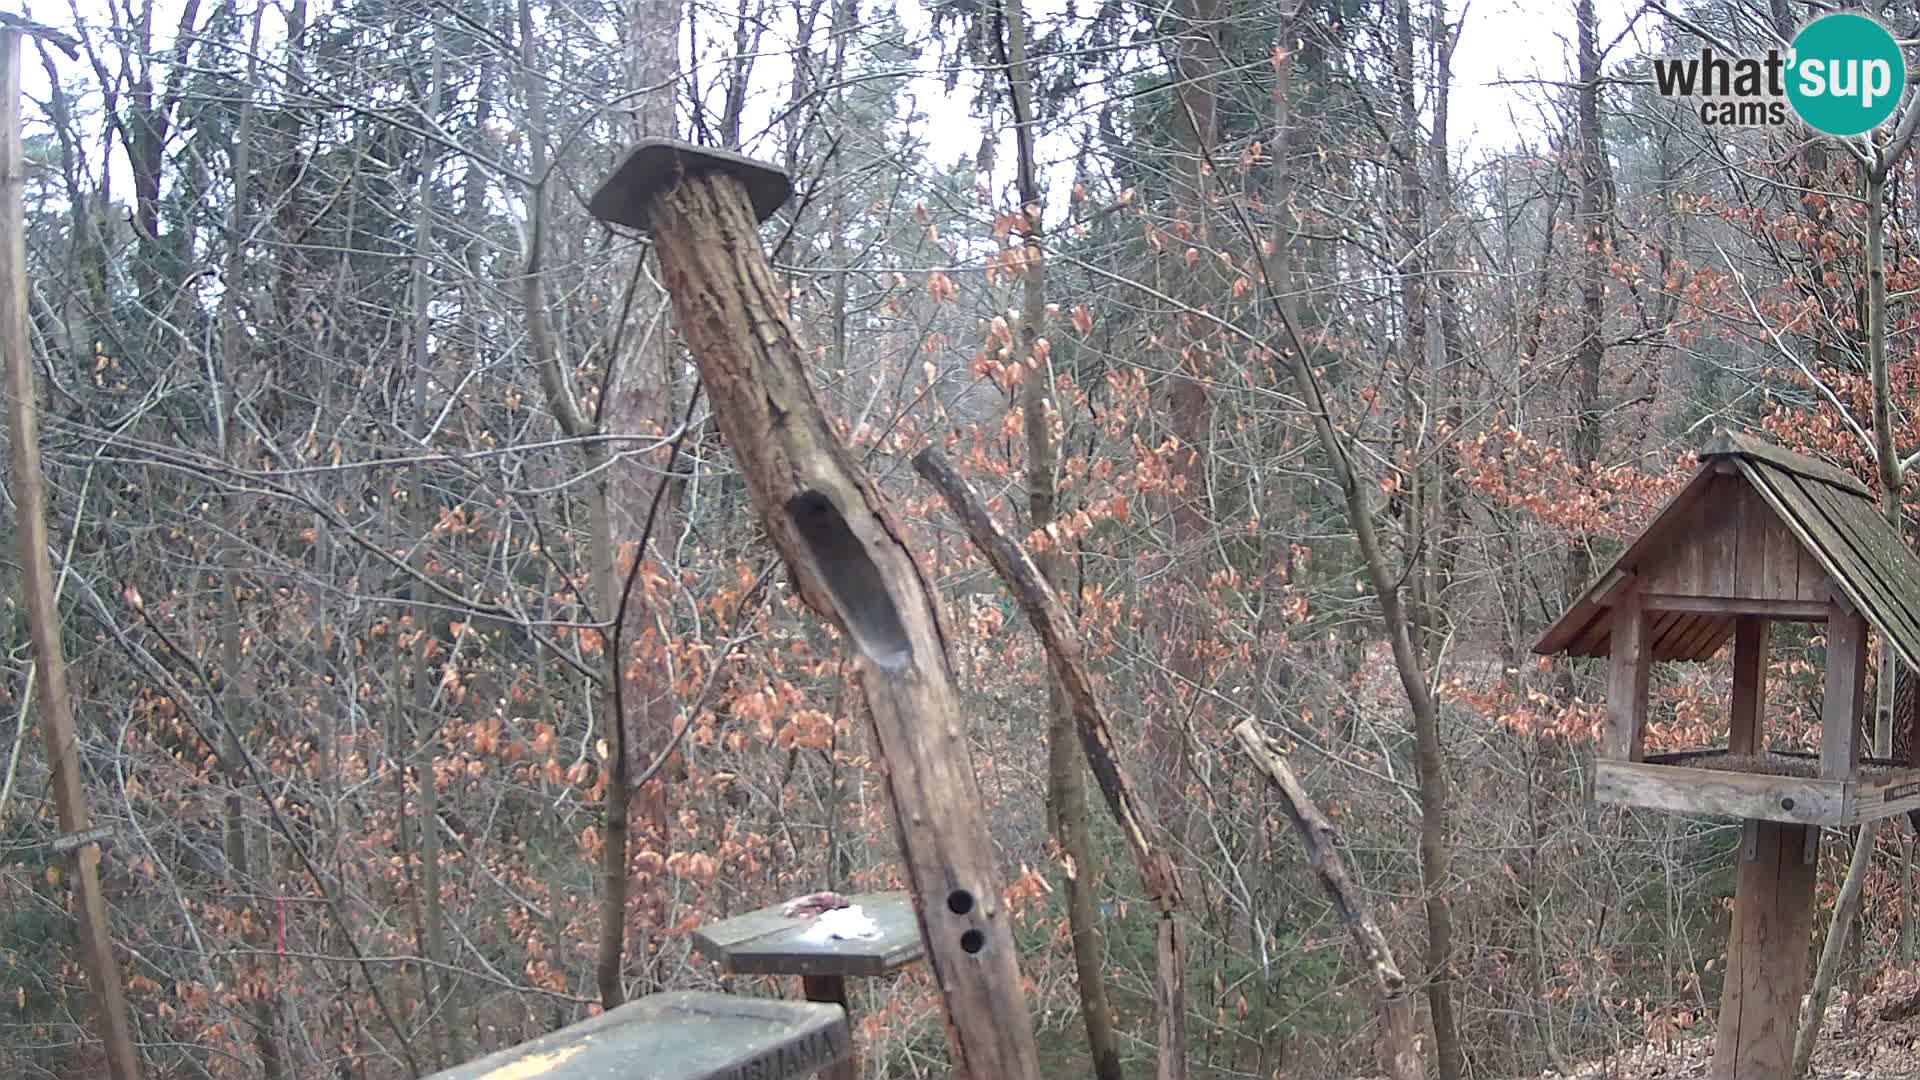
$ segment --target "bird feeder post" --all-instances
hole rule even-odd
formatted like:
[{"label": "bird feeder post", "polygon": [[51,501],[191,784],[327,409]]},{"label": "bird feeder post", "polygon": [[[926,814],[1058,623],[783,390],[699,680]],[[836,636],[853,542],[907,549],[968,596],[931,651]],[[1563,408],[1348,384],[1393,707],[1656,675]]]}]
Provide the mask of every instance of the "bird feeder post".
[{"label": "bird feeder post", "polygon": [[642,141],[588,204],[598,219],[650,231],[679,332],[696,362],[717,423],[739,466],[756,512],[803,600],[851,638],[874,746],[886,771],[888,792],[925,951],[945,1002],[955,1075],[987,1080],[1037,1080],[1039,1063],[998,870],[968,751],[965,726],[933,591],[902,539],[906,534],[874,483],[835,434],[807,376],[806,353],[787,315],[787,299],[761,249],[756,229],[790,196],[790,181],[781,170],[744,157],[662,138]]},{"label": "bird feeder post", "polygon": [[1815,878],[1819,827],[1748,819],[1739,858],[1733,914],[1711,1080],[1783,1080],[1790,1075],[1799,1007],[1806,985]]}]

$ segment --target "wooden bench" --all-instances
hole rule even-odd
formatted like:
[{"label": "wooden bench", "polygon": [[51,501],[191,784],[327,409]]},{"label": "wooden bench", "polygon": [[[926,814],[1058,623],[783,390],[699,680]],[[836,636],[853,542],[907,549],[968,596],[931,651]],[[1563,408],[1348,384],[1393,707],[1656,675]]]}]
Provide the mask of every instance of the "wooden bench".
[{"label": "wooden bench", "polygon": [[844,1009],[829,1004],[748,998],[711,992],[685,991],[650,995],[593,1018],[432,1076],[427,1080],[791,1080],[811,1076],[851,1057],[851,1037]]}]

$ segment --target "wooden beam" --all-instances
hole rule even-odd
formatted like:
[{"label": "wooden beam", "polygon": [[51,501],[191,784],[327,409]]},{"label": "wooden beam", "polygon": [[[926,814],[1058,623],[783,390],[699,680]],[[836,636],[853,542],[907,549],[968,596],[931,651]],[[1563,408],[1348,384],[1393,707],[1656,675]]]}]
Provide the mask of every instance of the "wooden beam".
[{"label": "wooden beam", "polygon": [[1806,983],[1816,864],[1807,854],[1818,841],[1818,827],[1763,821],[1749,824],[1757,833],[1752,860],[1742,854],[1737,877],[1733,924],[1729,941],[1725,981],[1711,1073],[1712,1080],[1790,1080],[1796,1023]]},{"label": "wooden beam", "polygon": [[[22,587],[34,657],[38,711],[52,777],[51,785],[62,834],[87,834],[90,824],[67,679],[51,562],[36,411],[37,393],[29,348],[23,187],[25,179],[20,120],[20,30],[0,22],[0,246],[0,348],[6,370],[11,479],[22,571]],[[116,1080],[137,1080],[140,1070],[99,876],[100,849],[96,841],[76,845],[65,859],[76,896],[78,934],[94,1010],[109,1076]]]},{"label": "wooden beam", "polygon": [[1760,819],[1805,824],[1841,825],[1848,819],[1846,782],[1713,769],[1603,759],[1596,764],[1594,795],[1596,802],[1652,808],[1682,814]]},{"label": "wooden beam", "polygon": [[1646,616],[1642,611],[1637,593],[1631,591],[1615,605],[1612,621],[1607,708],[1608,721],[1603,751],[1606,758],[1625,761],[1638,761],[1643,753],[1648,683],[1651,655]]},{"label": "wooden beam", "polygon": [[1771,624],[1765,619],[1745,614],[1736,620],[1733,665],[1733,680],[1730,719],[1729,750],[1731,754],[1751,754],[1765,749],[1764,711],[1765,703],[1765,678]]},{"label": "wooden beam", "polygon": [[1868,780],[1859,781],[1854,786],[1849,817],[1856,823],[1920,811],[1920,767],[1896,769]]},{"label": "wooden beam", "polygon": [[775,278],[756,236],[757,213],[738,161],[682,145],[656,157],[671,164],[672,176],[620,175],[651,195],[645,215],[676,319],[761,522],[808,604],[849,633],[868,711],[871,739],[884,766],[889,799],[930,967],[943,997],[955,1072],[979,1080],[1038,1080],[1038,1055],[991,835],[968,750],[967,731],[934,592],[902,538],[910,535],[870,476],[838,437],[809,379],[806,350],[788,316],[786,290]]},{"label": "wooden beam", "polygon": [[1823,696],[1820,776],[1826,779],[1843,780],[1851,777],[1858,767],[1867,651],[1867,621],[1858,611],[1844,610],[1836,603],[1828,618],[1825,683]]},{"label": "wooden beam", "polygon": [[1817,622],[1827,620],[1831,605],[1821,601],[1813,601],[1643,593],[1640,597],[1642,609],[1651,612],[1677,612],[1758,617],[1775,620]]}]

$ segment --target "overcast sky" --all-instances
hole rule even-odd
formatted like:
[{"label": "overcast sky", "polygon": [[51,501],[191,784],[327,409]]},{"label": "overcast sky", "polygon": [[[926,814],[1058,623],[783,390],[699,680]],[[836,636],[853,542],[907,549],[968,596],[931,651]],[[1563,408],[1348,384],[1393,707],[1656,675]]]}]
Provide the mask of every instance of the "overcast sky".
[{"label": "overcast sky", "polygon": [[[1462,164],[1526,141],[1537,145],[1543,136],[1542,105],[1549,91],[1539,82],[1565,82],[1570,69],[1573,16],[1572,0],[1467,0],[1465,29],[1455,56],[1450,139]],[[938,60],[930,49],[921,62],[929,74],[908,87],[918,108],[927,115],[922,132],[933,146],[935,161],[945,164],[962,155],[971,156],[980,143],[980,126],[968,112],[971,86],[949,95],[932,71]],[[1597,0],[1602,46],[1614,42],[1628,25],[1628,14],[1638,7],[1638,0]],[[780,57],[764,57],[755,72],[763,101],[785,102]],[[26,10],[52,26],[70,26],[72,18],[65,5],[44,0],[28,5],[0,0],[0,7]],[[30,98],[43,100],[47,90],[45,74],[30,50],[23,73],[23,89]],[[898,0],[901,16],[910,33],[924,30],[927,23],[918,0]],[[1028,0],[1038,34],[1050,12],[1060,10],[1058,0]],[[157,28],[171,28],[177,20],[178,0],[161,0]],[[98,27],[108,22],[100,0],[79,0],[79,8]],[[1627,40],[1615,52],[1628,55],[1644,47],[1647,23],[1643,19],[1642,41]],[[1011,133],[1003,132],[1002,161],[1012,161]],[[712,63],[724,54],[713,46],[701,49],[702,60]],[[88,70],[61,58],[63,69],[76,76]],[[268,37],[280,21],[270,10]],[[1450,6],[1456,19],[1463,5],[1456,0]],[[39,110],[29,106],[29,124]]]}]

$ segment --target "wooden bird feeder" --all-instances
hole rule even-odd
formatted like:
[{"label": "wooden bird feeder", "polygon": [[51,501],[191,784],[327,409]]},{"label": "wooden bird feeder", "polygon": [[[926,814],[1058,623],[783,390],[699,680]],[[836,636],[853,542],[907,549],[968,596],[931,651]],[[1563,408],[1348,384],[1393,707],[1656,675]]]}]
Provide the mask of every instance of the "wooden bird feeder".
[{"label": "wooden bird feeder", "polygon": [[[1686,814],[1741,817],[1745,828],[1713,1074],[1715,1080],[1787,1080],[1806,973],[1816,857],[1821,827],[1854,825],[1920,808],[1920,760],[1898,762],[1861,756],[1868,627],[1873,627],[1907,665],[1920,666],[1920,566],[1861,482],[1835,467],[1749,437],[1724,432],[1700,454],[1701,469],[1534,647],[1537,654],[1608,658],[1607,721],[1595,774],[1595,801]],[[1649,668],[1655,661],[1708,660],[1732,638],[1733,682],[1725,746],[1651,755],[1644,753]],[[1824,623],[1827,646],[1819,754],[1772,750],[1767,746],[1764,711],[1768,631],[1774,621]]]}]

